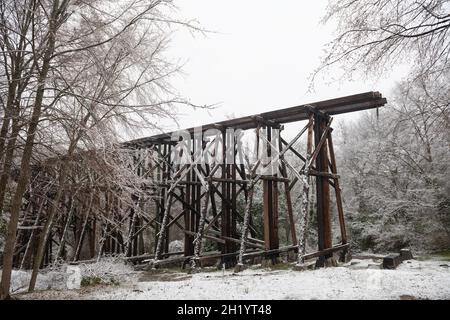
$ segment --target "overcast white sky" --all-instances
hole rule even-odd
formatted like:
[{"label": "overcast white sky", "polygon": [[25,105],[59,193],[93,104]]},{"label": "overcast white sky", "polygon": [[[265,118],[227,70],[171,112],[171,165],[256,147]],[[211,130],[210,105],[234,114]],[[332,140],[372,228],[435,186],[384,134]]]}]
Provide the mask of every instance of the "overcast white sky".
[{"label": "overcast white sky", "polygon": [[[180,108],[179,127],[184,128],[219,121],[231,116],[238,117],[325,99],[369,91],[381,91],[389,100],[389,91],[400,78],[400,74],[385,75],[387,79],[365,81],[361,79],[351,81],[327,83],[326,79],[332,79],[331,75],[326,75],[316,83],[315,92],[307,93],[309,83],[308,77],[319,64],[319,59],[323,54],[324,45],[332,39],[335,25],[331,24],[325,26],[319,23],[325,12],[327,0],[304,1],[292,0],[277,1],[259,0],[191,0],[178,2],[180,17],[197,19],[205,29],[218,31],[205,36],[198,34],[193,36],[189,31],[179,31],[174,35],[169,54],[170,58],[185,62],[183,77],[176,80],[174,84],[181,94],[196,104],[221,104],[213,111],[192,110],[188,108]],[[164,122],[165,126],[171,129],[178,129],[175,124]],[[356,114],[341,116],[354,119]]]}]

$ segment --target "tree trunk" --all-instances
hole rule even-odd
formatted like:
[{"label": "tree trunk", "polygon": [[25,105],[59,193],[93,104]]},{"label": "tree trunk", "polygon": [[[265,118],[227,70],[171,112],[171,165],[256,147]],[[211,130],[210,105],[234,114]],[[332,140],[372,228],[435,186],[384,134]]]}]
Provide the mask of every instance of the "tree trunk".
[{"label": "tree trunk", "polygon": [[40,266],[44,255],[47,242],[51,229],[56,212],[57,205],[58,205],[62,197],[66,178],[70,163],[72,157],[85,126],[91,116],[89,112],[82,120],[79,127],[79,130],[76,135],[72,140],[68,148],[67,156],[67,160],[62,161],[60,169],[59,186],[56,196],[54,200],[54,205],[50,207],[50,211],[40,238],[38,248],[34,262],[32,274],[28,291],[30,292],[34,291],[35,286]]},{"label": "tree trunk", "polygon": [[54,52],[56,27],[55,22],[59,9],[55,3],[53,7],[51,16],[49,22],[48,40],[46,49],[44,54],[41,72],[39,74],[37,91],[29,126],[27,131],[26,140],[21,161],[20,173],[12,202],[10,218],[6,238],[3,260],[3,268],[0,289],[0,299],[5,299],[9,297],[14,250],[15,246],[17,229],[22,199],[28,185],[30,172],[30,165],[35,136],[41,115],[42,105],[47,77],[50,66],[51,58]]},{"label": "tree trunk", "polygon": [[0,215],[1,217],[4,207],[4,201],[6,193],[7,185],[13,161],[15,148],[16,140],[19,134],[21,127],[19,123],[18,114],[13,118],[12,130],[6,149],[6,153],[3,166],[3,169],[0,176]]},{"label": "tree trunk", "polygon": [[12,113],[13,107],[13,103],[15,99],[16,94],[17,82],[17,78],[21,76],[16,73],[18,72],[13,70],[12,77],[8,86],[8,95],[5,110],[4,116],[1,127],[0,132],[0,161],[4,153],[4,148],[9,137],[7,137],[13,112]]},{"label": "tree trunk", "polygon": [[91,193],[91,195],[88,208],[87,207],[86,214],[85,221],[84,221],[79,240],[78,245],[77,245],[73,261],[75,261],[79,260],[79,257],[81,252],[82,246],[86,231],[89,220],[89,216],[91,212],[91,210],[93,199],[93,193]]},{"label": "tree trunk", "polygon": [[[20,114],[20,103],[22,95],[30,79],[29,76],[23,76],[24,69],[27,67],[24,63],[25,52],[23,51],[27,44],[26,35],[31,23],[36,7],[36,2],[30,2],[27,13],[22,20],[23,25],[19,33],[20,39],[16,53],[13,48],[7,48],[11,56],[11,67],[12,71],[10,76],[8,88],[8,94],[4,117],[0,131],[0,162],[5,154],[5,157],[1,177],[2,181],[0,184],[0,216],[2,215],[3,205],[6,189],[6,185],[10,170],[17,136],[21,127],[18,118]],[[13,119],[12,130],[10,137],[7,137],[11,118]],[[30,75],[33,72],[35,65],[33,64],[29,72]],[[6,139],[8,140],[7,149],[5,150]],[[5,65],[5,71],[9,67]],[[7,64],[6,59],[3,63]]]},{"label": "tree trunk", "polygon": [[29,287],[28,291],[31,292],[34,290],[37,278],[38,272],[42,262],[45,252],[47,242],[51,229],[52,224],[57,211],[57,207],[61,199],[63,192],[63,186],[65,182],[68,168],[67,162],[63,162],[61,165],[58,190],[54,200],[47,217],[46,222],[39,238],[38,248],[33,264],[33,269]]},{"label": "tree trunk", "polygon": [[26,261],[30,258],[31,258],[32,252],[32,244],[36,236],[36,231],[39,224],[40,219],[43,208],[45,203],[45,199],[42,199],[38,210],[37,213],[35,222],[33,226],[34,228],[32,231],[27,244],[23,258],[20,265],[20,269],[23,270],[24,268],[27,263],[27,267],[32,264]]},{"label": "tree trunk", "polygon": [[73,194],[70,200],[70,205],[67,218],[66,221],[65,226],[62,233],[60,243],[55,257],[54,264],[55,266],[58,262],[59,257],[63,254],[63,253],[65,245],[66,237],[74,212],[74,210],[75,194]]}]

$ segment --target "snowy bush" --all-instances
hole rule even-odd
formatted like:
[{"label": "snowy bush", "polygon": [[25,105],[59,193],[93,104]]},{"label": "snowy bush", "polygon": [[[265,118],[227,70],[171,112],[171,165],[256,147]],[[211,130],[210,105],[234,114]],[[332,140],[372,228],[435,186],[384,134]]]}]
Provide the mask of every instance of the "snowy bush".
[{"label": "snowy bush", "polygon": [[184,249],[184,245],[183,241],[179,240],[174,240],[169,243],[169,252],[174,252],[183,251]]},{"label": "snowy bush", "polygon": [[450,174],[450,131],[448,99],[450,92],[447,84],[442,84],[443,88],[439,93],[442,97],[442,101],[431,100],[420,85],[404,87],[400,84],[396,93],[390,100],[390,105],[380,110],[380,119],[376,117],[374,112],[367,112],[353,125],[343,125],[339,132],[337,161],[340,169],[344,196],[344,203],[350,237],[354,249],[371,250],[378,252],[395,251],[406,246],[412,247],[418,250],[441,250],[447,248],[450,243],[450,182],[448,178]]},{"label": "snowy bush", "polygon": [[[43,272],[39,274],[36,284],[36,290],[46,290],[50,289],[57,290],[64,290],[67,288],[66,283],[68,275],[61,268],[60,270],[54,270],[48,271],[44,270]],[[11,293],[18,293],[27,291],[31,277],[31,273],[28,269],[27,271],[21,270],[13,270],[11,277]]]},{"label": "snowy bush", "polygon": [[[107,257],[95,263],[75,265],[75,266],[65,264],[54,268],[49,268],[41,270],[38,276],[36,286],[36,290],[55,290],[78,289],[83,286],[102,284],[116,284],[133,281],[136,274],[131,266],[125,264],[123,260],[119,257]],[[31,276],[31,270],[13,270],[11,282],[11,293],[16,293],[25,292],[28,288]]]},{"label": "snowy bush", "polygon": [[132,277],[134,273],[133,268],[129,265],[125,264],[122,258],[118,257],[106,257],[95,263],[87,264],[80,264],[82,280],[82,285],[111,284],[117,284],[129,280],[131,275]]}]

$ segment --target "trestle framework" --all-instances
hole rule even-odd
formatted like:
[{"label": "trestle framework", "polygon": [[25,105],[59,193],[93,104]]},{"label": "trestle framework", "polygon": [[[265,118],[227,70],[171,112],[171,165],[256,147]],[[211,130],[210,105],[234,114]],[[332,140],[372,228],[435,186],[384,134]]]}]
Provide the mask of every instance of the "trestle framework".
[{"label": "trestle framework", "polygon": [[[256,174],[258,166],[262,166],[260,159],[253,164],[231,163],[197,164],[195,157],[197,150],[193,149],[189,156],[192,164],[179,167],[174,165],[170,150],[179,142],[173,140],[174,132],[128,142],[125,146],[140,149],[153,148],[159,152],[163,179],[157,202],[157,216],[160,223],[153,262],[154,266],[177,260],[189,261],[194,268],[201,265],[201,261],[213,257],[221,258],[220,265],[227,267],[243,264],[245,259],[258,256],[275,264],[281,252],[292,251],[297,252],[299,264],[303,264],[306,258],[317,257],[316,266],[324,266],[335,251],[342,251],[341,259],[345,258],[348,246],[341,192],[333,143],[331,123],[333,115],[381,107],[387,102],[377,91],[360,94],[283,109],[201,126],[202,134],[214,128],[220,132],[219,136],[201,145],[203,152],[219,140],[224,160],[227,152],[231,149],[233,160],[240,155],[236,143],[230,140],[226,133],[227,129],[240,130],[255,130],[256,150],[262,149],[261,143],[266,144],[267,156],[276,149],[278,170],[270,174]],[[184,234],[184,258],[166,259],[171,231],[176,225]],[[310,210],[316,215],[318,252],[306,254],[306,239]],[[258,230],[253,222],[256,218],[252,205],[257,184],[262,185],[263,201],[262,216],[262,238],[257,238]],[[285,214],[290,230],[290,243],[280,248],[279,233],[280,201],[284,201]],[[284,124],[303,120],[308,121],[292,141],[288,142],[279,134]],[[332,202],[336,206],[340,235],[340,243],[333,245],[332,228]],[[201,247],[204,239],[218,243],[219,252],[208,253]],[[307,137],[306,156],[297,148],[301,136],[306,133]],[[311,176],[315,179],[315,207],[310,204]],[[302,186],[301,193],[292,195],[293,188],[301,181]],[[293,198],[301,199],[298,213],[294,208]],[[186,129],[194,143],[196,128]],[[238,200],[241,195],[244,199],[244,207],[238,208]],[[174,202],[179,202],[181,206],[178,212],[174,212]],[[279,135],[275,141],[272,133],[276,130]],[[334,191],[335,200],[331,201],[331,187]]]},{"label": "trestle framework", "polygon": [[[387,103],[378,91],[359,94],[282,109],[201,126],[201,135],[213,130],[217,133],[212,138],[195,141],[198,128],[188,128],[183,141],[191,145],[191,149],[179,149],[180,141],[174,140],[176,131],[122,143],[122,148],[132,151],[136,174],[154,181],[149,187],[153,206],[147,205],[136,194],[127,204],[100,188],[87,186],[79,198],[69,192],[60,206],[64,217],[58,220],[48,243],[44,265],[59,257],[70,256],[73,262],[106,254],[124,254],[127,260],[137,263],[148,260],[153,268],[175,263],[195,269],[217,261],[220,267],[242,269],[244,264],[257,258],[266,263],[278,263],[281,254],[288,252],[301,267],[307,259],[317,258],[316,265],[320,267],[333,263],[333,253],[340,252],[340,258],[345,259],[349,249],[340,184],[332,135],[332,123],[334,115],[381,107]],[[33,253],[34,240],[48,202],[41,196],[33,197],[30,192],[27,211],[34,218],[22,226],[15,263],[26,267]],[[258,150],[266,150],[268,158],[277,160],[267,163],[258,158],[253,162],[249,161],[248,151],[226,132],[230,130],[254,131],[254,140],[250,143]],[[293,140],[288,141],[283,138],[284,124],[302,122]],[[317,236],[317,251],[306,253],[307,233],[314,226]],[[280,219],[287,230],[284,243],[280,242]],[[206,163],[198,161],[200,155],[208,154],[212,160]],[[174,249],[169,245],[176,239],[184,245]],[[337,223],[338,236],[333,237],[333,220]],[[103,212],[102,219],[97,218],[91,208]],[[306,137],[306,147],[300,144],[302,136]],[[73,237],[66,236],[69,229],[73,231]],[[127,215],[116,215],[122,209]],[[190,161],[176,162],[181,158]],[[274,170],[266,170],[270,165]]]}]

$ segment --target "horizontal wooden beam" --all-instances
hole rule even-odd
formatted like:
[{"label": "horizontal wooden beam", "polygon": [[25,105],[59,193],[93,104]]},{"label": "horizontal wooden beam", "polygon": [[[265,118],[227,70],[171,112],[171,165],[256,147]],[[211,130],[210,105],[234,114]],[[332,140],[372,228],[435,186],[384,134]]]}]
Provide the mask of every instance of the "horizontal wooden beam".
[{"label": "horizontal wooden beam", "polygon": [[[275,124],[282,124],[300,121],[308,119],[311,108],[315,108],[317,111],[325,113],[331,116],[334,115],[364,110],[381,107],[387,103],[386,99],[382,97],[381,93],[372,91],[364,93],[327,100],[310,103],[263,113],[255,115],[247,116],[204,125],[202,128],[203,131],[210,129],[222,128],[222,130],[227,128],[240,129],[244,130],[256,128],[260,125],[262,119],[267,122]],[[131,148],[147,147],[157,143],[170,143],[173,132],[169,132],[148,137],[137,139],[123,143],[123,146]],[[195,128],[186,129],[190,134],[194,134]]]},{"label": "horizontal wooden beam", "polygon": [[322,256],[326,255],[339,251],[349,248],[349,244],[347,243],[345,244],[336,245],[330,248],[315,252],[307,254],[303,256],[303,259],[306,260]]}]

